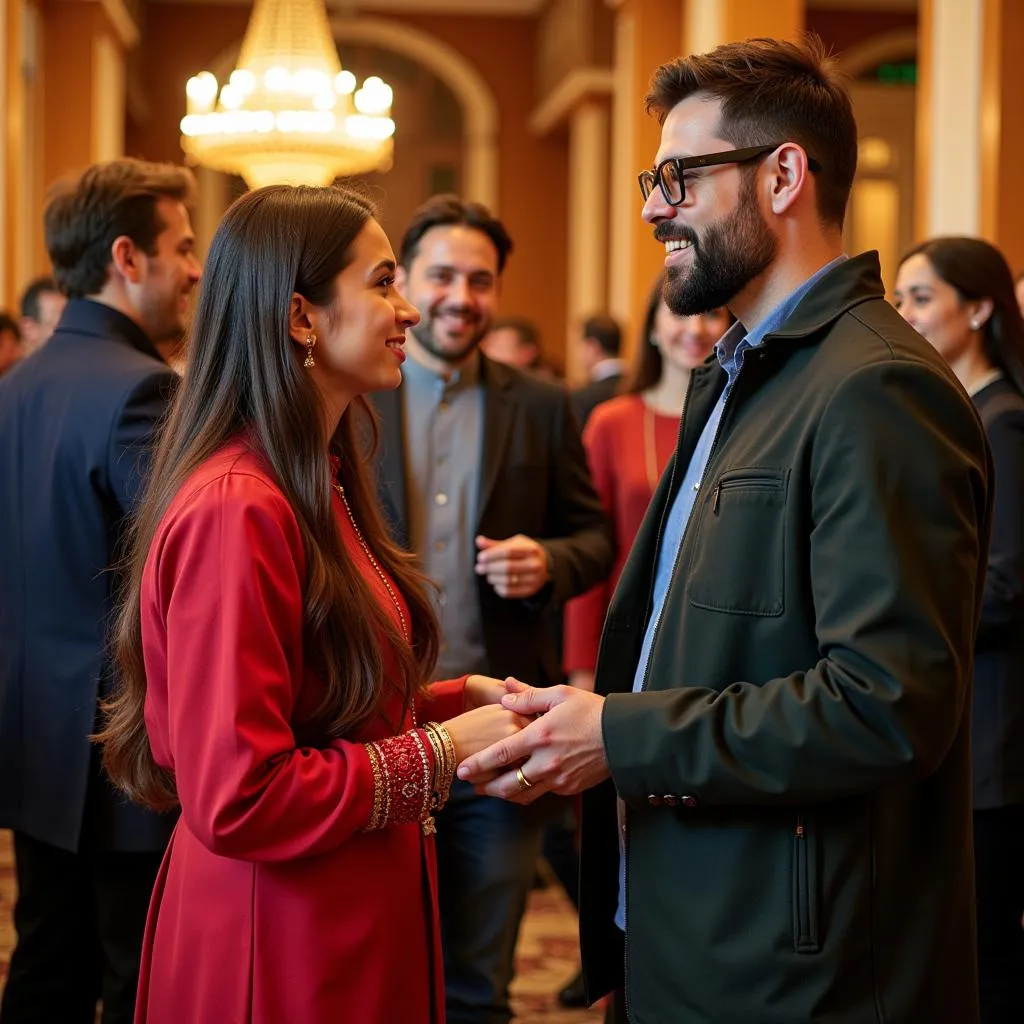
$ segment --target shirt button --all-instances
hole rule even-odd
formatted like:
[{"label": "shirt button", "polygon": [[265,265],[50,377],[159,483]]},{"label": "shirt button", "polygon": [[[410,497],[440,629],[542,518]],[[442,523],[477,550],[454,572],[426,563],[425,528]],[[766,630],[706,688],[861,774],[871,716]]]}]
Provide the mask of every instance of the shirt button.
[{"label": "shirt button", "polygon": [[440,507],[447,505],[449,499],[446,493],[440,492],[436,494],[434,500],[436,505]]},{"label": "shirt button", "polygon": [[649,805],[653,807],[659,807],[662,803],[662,798],[656,794],[652,794],[647,797],[647,801]]},{"label": "shirt button", "polygon": [[679,799],[673,794],[667,794],[663,798],[665,805],[673,807],[679,803]]},{"label": "shirt button", "polygon": [[442,552],[446,550],[447,546],[447,542],[441,539],[434,541],[433,545],[433,549],[438,552]]},{"label": "shirt button", "polygon": [[442,454],[437,457],[436,462],[437,466],[442,466],[446,463],[448,458],[446,454]]},{"label": "shirt button", "polygon": [[691,808],[698,806],[699,801],[694,795],[684,795],[678,798],[684,807]]},{"label": "shirt button", "polygon": [[446,593],[442,590],[440,590],[437,595],[437,599],[439,606],[444,607],[447,602],[447,598]]},{"label": "shirt button", "polygon": [[447,412],[450,407],[449,403],[446,401],[441,401],[437,409],[442,413]]}]

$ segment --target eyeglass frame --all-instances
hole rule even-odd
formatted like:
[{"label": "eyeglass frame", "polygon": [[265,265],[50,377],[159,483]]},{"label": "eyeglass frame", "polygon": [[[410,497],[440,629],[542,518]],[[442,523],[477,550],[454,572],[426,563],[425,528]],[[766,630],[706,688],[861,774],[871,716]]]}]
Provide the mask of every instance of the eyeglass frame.
[{"label": "eyeglass frame", "polygon": [[[638,176],[638,183],[645,203],[656,187],[661,189],[662,195],[668,205],[675,207],[681,206],[686,201],[686,189],[683,175],[685,171],[711,166],[735,163],[739,164],[749,162],[767,155],[786,143],[778,143],[723,151],[715,153],[683,158],[669,157],[662,161],[652,169],[642,171]],[[662,169],[669,164],[675,165],[682,195],[678,201],[672,201],[666,193],[662,180]],[[821,170],[820,162],[808,155],[808,167],[813,173]],[[645,191],[645,178],[650,175],[651,184],[649,189]]]}]

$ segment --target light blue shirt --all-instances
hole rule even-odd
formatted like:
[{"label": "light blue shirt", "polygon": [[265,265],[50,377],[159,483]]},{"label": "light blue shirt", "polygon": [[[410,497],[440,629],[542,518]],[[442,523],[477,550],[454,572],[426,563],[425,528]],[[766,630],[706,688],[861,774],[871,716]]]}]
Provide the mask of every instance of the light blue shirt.
[{"label": "light blue shirt", "polygon": [[[729,395],[742,368],[745,354],[749,349],[760,347],[768,334],[780,330],[809,290],[823,277],[848,257],[841,255],[825,265],[776,306],[760,323],[748,332],[741,322],[735,323],[715,345],[715,354],[729,379],[702,432],[667,518],[657,556],[651,614],[648,621],[633,683],[633,692],[640,692],[643,688],[652,649],[684,534],[692,513],[696,497],[703,479]],[[625,857],[620,855],[619,894],[615,923],[625,931]]]}]

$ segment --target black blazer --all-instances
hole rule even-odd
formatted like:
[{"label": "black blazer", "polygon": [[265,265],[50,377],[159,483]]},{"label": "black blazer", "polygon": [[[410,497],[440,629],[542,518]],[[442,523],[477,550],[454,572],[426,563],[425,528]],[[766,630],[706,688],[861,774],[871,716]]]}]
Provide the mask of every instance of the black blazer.
[{"label": "black blazer", "polygon": [[622,374],[616,374],[591,382],[570,393],[572,405],[580,428],[584,427],[590,415],[598,405],[612,398],[618,393],[622,380]]},{"label": "black blazer", "polygon": [[[577,428],[563,388],[482,357],[481,382],[484,389],[484,434],[480,477],[479,516],[476,532],[462,541],[474,548],[475,533],[501,539],[520,533],[542,541],[552,557],[553,575],[547,591],[528,601],[502,599],[483,578],[477,578],[481,619],[490,672],[498,676],[513,675],[531,684],[544,685],[561,680],[560,659],[545,627],[543,611],[583,592],[609,575],[614,557],[612,534],[592,485]],[[409,547],[407,503],[417,496],[407,494],[403,424],[404,406],[400,390],[375,394],[372,399],[383,421],[378,456],[378,482],[381,501],[398,544]]]},{"label": "black blazer", "polygon": [[974,806],[980,809],[1024,803],[1024,399],[1006,379],[1000,379],[979,391],[973,398],[986,429],[993,457],[995,484],[991,541],[975,657],[972,735]]},{"label": "black blazer", "polygon": [[130,805],[99,775],[97,752],[88,738],[96,726],[97,699],[111,687],[107,640],[116,587],[112,566],[126,515],[138,497],[147,463],[146,447],[177,379],[138,326],[111,307],[87,300],[71,300],[49,342],[0,379],[0,826],[21,830],[45,842],[74,852],[83,835],[109,849],[159,850],[169,834],[170,821]]}]

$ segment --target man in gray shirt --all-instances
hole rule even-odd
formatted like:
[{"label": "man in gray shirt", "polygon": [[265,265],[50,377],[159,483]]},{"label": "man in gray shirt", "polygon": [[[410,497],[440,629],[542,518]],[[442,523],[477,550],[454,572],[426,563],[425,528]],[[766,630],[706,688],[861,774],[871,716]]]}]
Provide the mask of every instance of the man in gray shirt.
[{"label": "man in gray shirt", "polygon": [[[472,672],[524,676],[544,685],[560,680],[559,659],[546,630],[544,611],[587,589],[608,575],[614,554],[611,534],[592,486],[577,429],[564,389],[487,359],[478,351],[496,306],[500,276],[512,244],[503,225],[482,206],[439,195],[419,208],[401,244],[398,285],[422,313],[422,322],[409,333],[403,387],[373,396],[383,421],[380,475],[381,497],[399,540],[414,549],[438,587],[434,601],[444,634],[438,676],[456,676]],[[542,814],[476,794],[471,786],[457,782],[438,820],[437,846],[449,1024],[506,1024],[511,1018],[507,998],[515,945],[540,846]]]}]

